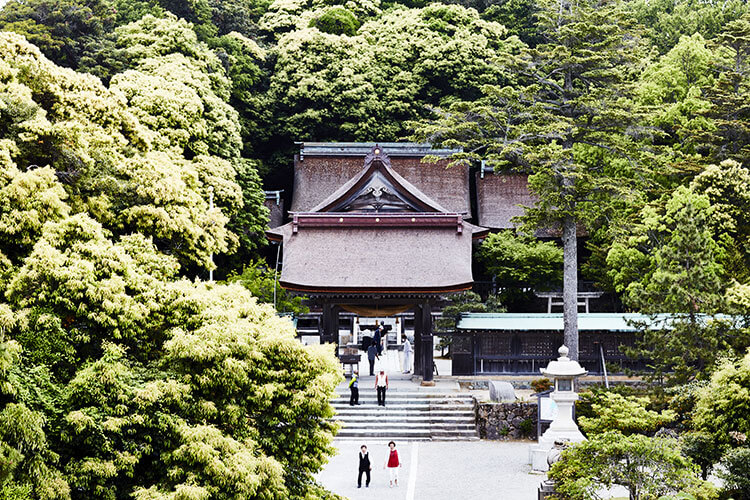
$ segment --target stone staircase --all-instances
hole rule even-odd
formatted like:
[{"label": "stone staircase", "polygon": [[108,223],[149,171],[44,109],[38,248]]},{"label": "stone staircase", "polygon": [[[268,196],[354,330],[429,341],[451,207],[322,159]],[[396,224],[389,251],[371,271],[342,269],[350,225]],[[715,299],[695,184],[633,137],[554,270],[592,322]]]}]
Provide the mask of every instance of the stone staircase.
[{"label": "stone staircase", "polygon": [[386,407],[377,406],[377,399],[375,389],[360,389],[360,406],[349,406],[349,390],[339,392],[339,397],[331,402],[337,412],[335,419],[343,424],[336,438],[345,439],[391,439],[428,441],[479,440],[476,425],[475,402],[472,396],[467,394],[430,392],[400,392],[396,390],[389,390],[387,394]]}]

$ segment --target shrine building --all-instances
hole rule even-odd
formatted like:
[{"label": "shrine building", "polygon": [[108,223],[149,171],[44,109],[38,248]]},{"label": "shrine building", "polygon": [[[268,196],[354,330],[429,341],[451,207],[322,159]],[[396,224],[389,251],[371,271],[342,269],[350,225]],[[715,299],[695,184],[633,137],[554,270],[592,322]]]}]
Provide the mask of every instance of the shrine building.
[{"label": "shrine building", "polygon": [[[312,312],[297,319],[297,329],[303,341],[335,343],[340,360],[359,355],[362,338],[372,334],[378,324],[387,328],[387,346],[400,349],[403,334],[414,338],[415,372],[428,384],[433,378],[433,324],[452,295],[470,290],[491,293],[475,284],[472,256],[476,246],[490,231],[513,229],[525,208],[536,203],[528,188],[526,174],[498,174],[485,166],[471,170],[465,165],[449,166],[449,157],[459,150],[433,148],[428,144],[402,143],[304,143],[294,158],[294,183],[288,212],[283,191],[266,191],[266,204],[272,217],[268,238],[279,245],[275,266],[280,270],[278,284],[287,291],[307,297]],[[555,358],[560,332],[546,324],[541,328],[541,318],[558,318],[553,309],[560,306],[561,291],[535,291],[534,304],[529,304],[531,315],[498,314],[485,317],[479,327],[469,321],[461,321],[453,334],[452,365],[453,375],[534,372],[537,366]],[[632,344],[634,332],[622,328],[620,319],[595,320],[593,331],[584,323],[582,353],[591,363],[627,363],[618,352],[619,344]],[[586,316],[614,310],[588,307],[603,294],[597,291],[580,291],[578,302]],[[555,237],[549,232],[539,232],[538,237]],[[426,155],[436,161],[422,161]]]},{"label": "shrine building", "polygon": [[[434,164],[420,163],[425,154],[450,155],[452,151],[431,149],[423,145],[405,144],[363,145],[336,145],[341,156],[331,159],[331,145],[305,145],[295,160],[295,188],[288,223],[268,231],[269,238],[282,244],[283,262],[279,284],[289,291],[305,295],[322,306],[321,342],[339,343],[339,315],[344,310],[363,317],[385,317],[411,310],[414,314],[415,371],[427,384],[432,380],[433,366],[432,312],[435,302],[445,295],[468,291],[472,286],[472,245],[489,231],[466,221],[471,216],[467,170],[459,168],[446,170],[447,159]],[[447,182],[452,189],[434,189],[441,182]],[[358,344],[358,339],[350,339],[352,344]]]}]

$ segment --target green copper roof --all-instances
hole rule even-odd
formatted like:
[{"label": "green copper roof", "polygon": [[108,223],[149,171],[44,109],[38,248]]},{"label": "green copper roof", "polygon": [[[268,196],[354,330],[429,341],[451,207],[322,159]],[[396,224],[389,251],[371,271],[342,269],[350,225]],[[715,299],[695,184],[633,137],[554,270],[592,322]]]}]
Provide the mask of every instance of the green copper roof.
[{"label": "green copper roof", "polygon": [[[460,330],[532,330],[563,331],[563,313],[467,313],[462,315],[456,327]],[[661,314],[654,316],[632,313],[578,313],[578,331],[618,331],[633,332],[637,329],[629,323],[633,321],[646,323],[661,328],[669,328],[668,324],[674,316],[669,314]],[[717,315],[716,319],[730,319],[730,317],[723,315]]]}]

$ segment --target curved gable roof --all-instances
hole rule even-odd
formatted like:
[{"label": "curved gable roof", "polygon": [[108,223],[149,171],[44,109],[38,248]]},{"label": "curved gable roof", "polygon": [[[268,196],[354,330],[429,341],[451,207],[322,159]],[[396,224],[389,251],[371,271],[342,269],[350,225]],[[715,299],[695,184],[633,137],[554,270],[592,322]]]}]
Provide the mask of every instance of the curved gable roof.
[{"label": "curved gable roof", "polygon": [[398,197],[413,207],[414,211],[427,212],[441,212],[446,213],[450,212],[406,180],[391,167],[390,159],[379,146],[375,145],[365,159],[364,168],[327,198],[309,210],[309,212],[321,212],[338,211],[345,206],[346,202],[356,197],[359,192],[376,176],[382,176],[386,182],[395,189]]}]

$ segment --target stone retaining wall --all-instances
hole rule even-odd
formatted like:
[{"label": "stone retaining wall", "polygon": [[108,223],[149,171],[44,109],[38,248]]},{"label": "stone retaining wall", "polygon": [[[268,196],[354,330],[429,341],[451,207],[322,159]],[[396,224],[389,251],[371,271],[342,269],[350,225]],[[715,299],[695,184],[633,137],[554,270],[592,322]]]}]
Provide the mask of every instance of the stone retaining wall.
[{"label": "stone retaining wall", "polygon": [[477,403],[477,426],[480,438],[493,440],[536,439],[537,413],[537,403]]}]

